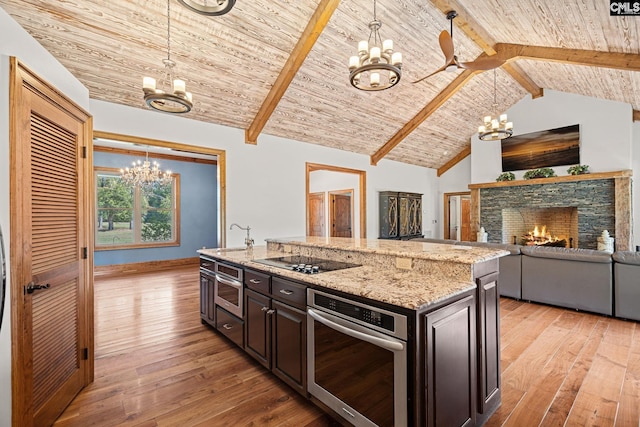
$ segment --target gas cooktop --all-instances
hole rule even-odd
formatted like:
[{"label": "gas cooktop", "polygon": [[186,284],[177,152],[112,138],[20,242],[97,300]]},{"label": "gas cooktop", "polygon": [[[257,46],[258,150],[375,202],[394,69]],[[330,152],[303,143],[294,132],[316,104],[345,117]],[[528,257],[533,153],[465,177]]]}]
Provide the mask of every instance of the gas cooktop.
[{"label": "gas cooktop", "polygon": [[361,266],[357,264],[305,256],[286,256],[282,257],[278,257],[254,260],[255,262],[275,267],[282,268],[307,274],[316,274],[324,272],[344,269]]}]

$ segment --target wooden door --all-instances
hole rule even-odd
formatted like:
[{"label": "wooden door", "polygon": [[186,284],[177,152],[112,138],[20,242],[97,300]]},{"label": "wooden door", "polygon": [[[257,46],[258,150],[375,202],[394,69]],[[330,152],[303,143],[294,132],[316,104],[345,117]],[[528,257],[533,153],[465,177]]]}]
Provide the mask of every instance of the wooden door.
[{"label": "wooden door", "polygon": [[470,213],[470,198],[466,197],[461,197],[460,201],[461,201],[460,229],[460,241],[471,241],[471,234],[470,230],[471,226]]},{"label": "wooden door", "polygon": [[308,223],[308,231],[307,235],[312,236],[325,236],[325,196],[323,192],[316,193],[310,193],[308,196],[308,208],[309,212]]},{"label": "wooden door", "polygon": [[80,390],[93,379],[92,264],[88,249],[91,242],[89,187],[91,181],[87,156],[91,151],[91,117],[11,58],[11,125],[10,136],[12,179],[10,184],[11,226],[12,328],[12,363],[13,425],[28,426],[50,426]]},{"label": "wooden door", "polygon": [[334,237],[352,237],[352,192],[346,193],[331,193],[331,216],[330,220],[332,225],[331,236]]}]

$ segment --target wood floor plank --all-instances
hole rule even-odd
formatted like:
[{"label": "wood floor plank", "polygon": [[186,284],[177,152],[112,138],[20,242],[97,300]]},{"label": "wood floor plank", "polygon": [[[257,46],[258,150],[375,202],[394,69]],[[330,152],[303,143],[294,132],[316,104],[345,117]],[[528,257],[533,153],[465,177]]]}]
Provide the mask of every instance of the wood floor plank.
[{"label": "wood floor plank", "polygon": [[[96,324],[95,381],[78,395],[56,422],[57,427],[95,426],[180,427],[204,426],[331,427],[339,425],[319,409],[283,383],[228,340],[199,321],[199,280],[197,267],[186,267],[175,270],[113,277],[99,277],[95,284],[95,318]],[[502,360],[502,405],[488,421],[486,426],[563,426],[592,425],[626,427],[640,427],[640,323],[504,298],[500,306]]]}]

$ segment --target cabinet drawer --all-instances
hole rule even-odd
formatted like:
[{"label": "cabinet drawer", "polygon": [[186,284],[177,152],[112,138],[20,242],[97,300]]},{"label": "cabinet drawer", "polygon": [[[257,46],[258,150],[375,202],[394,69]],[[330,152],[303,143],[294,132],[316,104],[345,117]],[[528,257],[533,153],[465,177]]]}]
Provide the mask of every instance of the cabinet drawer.
[{"label": "cabinet drawer", "polygon": [[304,309],[306,305],[306,286],[286,280],[274,277],[272,280],[272,294],[273,298],[290,304],[298,307]]},{"label": "cabinet drawer", "polygon": [[216,305],[216,329],[240,347],[244,347],[243,342],[243,321],[232,315],[220,307]]},{"label": "cabinet drawer", "polygon": [[270,290],[269,287],[271,277],[269,275],[252,270],[245,270],[244,281],[246,286],[259,292],[266,294],[268,294]]}]

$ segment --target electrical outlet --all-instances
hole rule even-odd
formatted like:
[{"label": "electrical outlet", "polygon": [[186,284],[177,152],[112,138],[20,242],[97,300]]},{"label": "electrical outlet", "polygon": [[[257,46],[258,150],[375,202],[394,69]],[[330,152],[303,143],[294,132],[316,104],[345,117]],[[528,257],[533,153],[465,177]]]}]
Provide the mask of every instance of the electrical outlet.
[{"label": "electrical outlet", "polygon": [[412,259],[410,258],[403,258],[397,257],[396,260],[396,267],[399,269],[408,269],[408,270],[412,269]]}]

